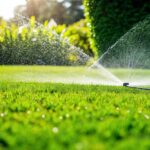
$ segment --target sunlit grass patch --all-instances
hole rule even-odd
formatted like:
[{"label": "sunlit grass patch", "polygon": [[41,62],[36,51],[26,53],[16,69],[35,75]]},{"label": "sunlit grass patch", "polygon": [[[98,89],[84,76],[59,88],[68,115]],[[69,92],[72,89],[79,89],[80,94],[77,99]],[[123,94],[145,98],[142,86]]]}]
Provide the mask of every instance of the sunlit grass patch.
[{"label": "sunlit grass patch", "polygon": [[77,149],[111,149],[112,147],[115,149],[141,149],[150,148],[149,140],[150,130],[150,113],[149,109],[150,103],[150,93],[147,91],[143,91],[121,87],[100,86],[88,85],[74,85],[43,83],[12,83],[2,81],[4,82],[0,82],[0,136],[0,148],[3,149]]}]

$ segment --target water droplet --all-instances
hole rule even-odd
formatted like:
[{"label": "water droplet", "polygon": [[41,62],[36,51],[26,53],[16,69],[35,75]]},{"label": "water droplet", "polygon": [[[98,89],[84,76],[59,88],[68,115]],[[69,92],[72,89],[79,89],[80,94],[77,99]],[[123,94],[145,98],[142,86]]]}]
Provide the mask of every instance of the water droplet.
[{"label": "water droplet", "polygon": [[27,113],[28,114],[30,114],[32,112],[28,110]]},{"label": "water droplet", "polygon": [[63,116],[60,116],[59,119],[62,120],[63,118]]},{"label": "water droplet", "polygon": [[45,114],[42,114],[42,116],[40,116],[44,119],[45,118]]},{"label": "water droplet", "polygon": [[40,110],[38,107],[37,109],[38,113]]},{"label": "water droplet", "polygon": [[140,114],[142,114],[142,111],[140,110],[137,112]]},{"label": "water droplet", "polygon": [[127,113],[130,113],[130,110],[127,110]]},{"label": "water droplet", "polygon": [[86,105],[85,110],[87,110],[88,109]]},{"label": "water droplet", "polygon": [[53,127],[55,128],[52,128],[52,132],[54,133],[58,133],[59,129],[57,127]]},{"label": "water droplet", "polygon": [[66,118],[69,118],[71,116],[68,114],[66,114]]},{"label": "water droplet", "polygon": [[38,40],[36,38],[32,38],[32,42],[36,42]]},{"label": "water droplet", "polygon": [[80,107],[77,107],[77,110],[80,110]]},{"label": "water droplet", "polygon": [[119,110],[119,107],[117,107],[116,110]]},{"label": "water droplet", "polygon": [[0,116],[3,117],[6,115],[3,113],[1,113]]},{"label": "water droplet", "polygon": [[146,114],[143,116],[147,119],[150,119],[150,117]]},{"label": "water droplet", "polygon": [[36,33],[38,31],[35,29],[33,29],[33,32]]}]

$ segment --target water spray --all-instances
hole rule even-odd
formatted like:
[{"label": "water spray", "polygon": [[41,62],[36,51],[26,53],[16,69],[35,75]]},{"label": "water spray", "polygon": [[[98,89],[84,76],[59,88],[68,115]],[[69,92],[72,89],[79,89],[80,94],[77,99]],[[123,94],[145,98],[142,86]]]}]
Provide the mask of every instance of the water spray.
[{"label": "water spray", "polygon": [[124,85],[122,86],[127,87],[136,89],[145,90],[150,90],[150,88],[145,88],[133,86],[130,86],[130,84],[126,82],[122,84]]}]

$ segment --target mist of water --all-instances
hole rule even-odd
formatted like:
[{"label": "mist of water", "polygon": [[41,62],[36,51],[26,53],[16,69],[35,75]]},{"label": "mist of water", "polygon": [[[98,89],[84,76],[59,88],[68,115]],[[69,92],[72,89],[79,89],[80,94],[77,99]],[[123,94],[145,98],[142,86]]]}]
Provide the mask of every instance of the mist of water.
[{"label": "mist of water", "polygon": [[[59,57],[68,57],[74,60],[76,60],[66,65],[73,66],[77,66],[81,68],[82,65],[82,69],[75,69],[77,67],[65,67],[69,69],[65,70],[66,75],[64,76],[60,71],[59,74],[54,75],[52,70],[50,74],[50,72],[45,72],[41,73],[40,71],[37,75],[30,67],[30,71],[21,72],[13,77],[14,80],[19,81],[25,81],[30,82],[28,81],[43,82],[54,82],[69,83],[88,84],[92,84],[111,85],[120,85],[121,81],[111,73],[102,66],[97,64],[97,68],[92,70],[87,67],[88,65],[93,63],[95,59],[86,54],[81,49],[71,45],[68,41],[70,40],[64,39],[54,31],[52,29],[52,35],[60,39],[60,41],[63,41],[65,46],[69,48]],[[30,28],[30,19],[27,17],[20,15],[16,15],[15,21],[18,25],[21,33],[24,27],[26,28]],[[36,29],[45,30],[49,30],[49,26],[44,26],[40,23],[36,21],[35,22],[35,31]],[[46,65],[44,59],[37,60],[38,64]],[[34,37],[34,33],[32,36],[33,42],[37,43],[36,42],[38,37]],[[42,44],[42,49],[45,50],[45,46],[46,45]],[[53,56],[54,61],[52,62],[56,62],[56,66],[58,64],[55,59]],[[46,41],[40,37],[44,42],[45,43],[47,43],[47,38]],[[46,46],[47,51],[48,50],[49,46]],[[70,69],[74,70],[76,71],[70,71],[72,70]],[[38,68],[36,71],[38,72]]]},{"label": "mist of water", "polygon": [[113,74],[123,82],[129,82],[131,86],[132,85],[137,86],[149,86],[150,84],[150,17],[147,17],[145,20],[137,24],[111,46],[91,67],[92,68],[100,64],[110,71]]},{"label": "mist of water", "polygon": [[[73,68],[69,68],[68,71],[66,69],[66,76],[62,76],[58,74],[53,75],[53,71],[51,74],[45,74],[43,75],[39,73],[36,77],[34,75],[30,76],[26,75],[19,76],[20,80],[27,81],[50,82],[73,83],[86,84],[117,85],[121,85],[125,82],[129,82],[131,85],[142,86],[150,85],[150,18],[146,18],[145,20],[141,22],[136,25],[118,40],[113,44],[95,63],[93,58],[86,54],[80,49],[76,47],[72,46],[67,51],[68,55],[72,57],[72,56],[76,58],[76,66],[81,64],[87,66],[87,64],[93,64],[89,67],[86,67],[80,72],[71,71],[70,69],[77,70]],[[23,16],[19,16],[19,20],[20,26],[24,26],[24,25],[28,26],[29,22],[28,18]],[[41,24],[36,21],[36,26],[40,28],[46,28]],[[69,44],[68,40],[65,39],[65,43]],[[59,37],[54,31],[55,35]],[[74,65],[72,62],[71,66]]]}]

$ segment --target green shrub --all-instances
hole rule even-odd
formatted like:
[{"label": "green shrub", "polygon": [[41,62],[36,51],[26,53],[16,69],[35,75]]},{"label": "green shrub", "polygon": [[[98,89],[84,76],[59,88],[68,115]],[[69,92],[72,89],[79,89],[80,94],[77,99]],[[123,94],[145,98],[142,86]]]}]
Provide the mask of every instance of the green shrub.
[{"label": "green shrub", "polygon": [[109,46],[110,46],[118,39],[124,34],[139,21],[144,19],[150,12],[150,2],[146,0],[124,0],[126,1],[118,0],[90,0],[84,0],[85,11],[85,15],[89,23],[89,26],[91,30],[92,34],[92,38],[94,38],[94,43],[99,51],[99,55],[105,52]]},{"label": "green shrub", "polygon": [[80,48],[84,51],[84,53],[88,54],[88,55],[96,57],[97,56],[97,52],[95,48],[93,47],[91,42],[92,42],[90,38],[90,31],[88,27],[87,28],[87,23],[85,19],[83,19],[73,24],[68,26],[68,27],[65,25],[59,25],[52,27],[52,31],[53,30],[56,32],[71,43],[73,45]]},{"label": "green shrub", "polygon": [[78,47],[79,47],[84,50],[85,53],[91,56],[96,56],[97,54],[97,53],[93,47],[91,46],[90,39],[90,32],[88,27],[87,26],[86,20],[83,19],[81,20],[80,21],[73,24],[68,27],[64,33],[63,37],[68,38],[69,42],[74,45]]},{"label": "green shrub", "polygon": [[67,28],[65,24],[61,24],[63,25],[52,26],[51,29],[51,30],[56,32],[58,35],[63,36],[64,31],[66,31],[66,27]]},{"label": "green shrub", "polygon": [[0,64],[26,64],[57,65],[78,65],[85,64],[86,60],[87,59],[83,59],[81,55],[79,54],[81,50],[80,49],[73,46],[69,43],[64,40],[61,36],[57,34],[49,27],[48,27],[46,23],[43,25],[37,25],[37,24],[34,17],[32,17],[27,23],[21,26],[17,26],[14,24],[9,25],[5,22],[3,21],[0,26]]}]

